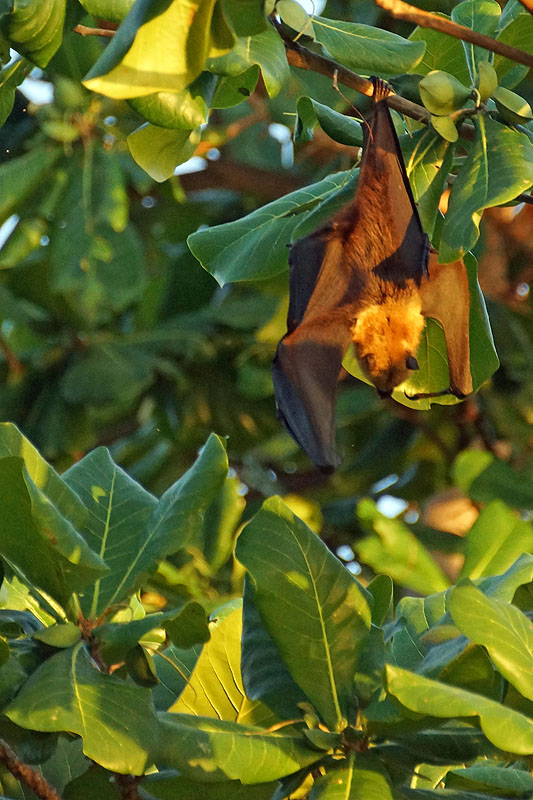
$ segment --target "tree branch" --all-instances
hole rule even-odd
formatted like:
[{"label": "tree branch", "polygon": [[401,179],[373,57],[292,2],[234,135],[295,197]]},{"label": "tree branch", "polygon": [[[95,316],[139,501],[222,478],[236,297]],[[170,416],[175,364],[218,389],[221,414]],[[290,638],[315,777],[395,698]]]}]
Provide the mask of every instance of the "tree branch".
[{"label": "tree branch", "polygon": [[[337,73],[337,80],[344,85],[370,97],[373,95],[374,87],[371,81],[344,67],[336,61],[313,52],[296,42],[289,39],[280,32],[285,45],[288,63],[292,66],[316,72],[332,79]],[[387,99],[387,103],[390,107],[415,120],[428,124],[430,120],[430,114],[426,109],[396,94],[392,94]]]},{"label": "tree branch", "polygon": [[[374,0],[376,4],[395,18],[410,22],[416,25],[434,30],[473,44],[529,67],[533,67],[533,55],[470,29],[465,26],[456,23],[448,19],[417,8],[401,0]],[[531,0],[521,0],[522,4],[527,5],[533,7]]]},{"label": "tree branch", "polygon": [[20,760],[7,744],[4,740],[0,739],[0,760],[12,774],[16,778],[21,781],[37,795],[42,800],[60,800],[59,796],[55,790],[42,775],[40,772]]}]

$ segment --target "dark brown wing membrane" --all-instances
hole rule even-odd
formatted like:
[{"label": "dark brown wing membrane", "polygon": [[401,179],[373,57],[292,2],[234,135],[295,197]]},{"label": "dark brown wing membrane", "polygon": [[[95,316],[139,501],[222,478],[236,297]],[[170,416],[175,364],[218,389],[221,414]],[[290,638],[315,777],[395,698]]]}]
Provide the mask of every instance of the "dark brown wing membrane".
[{"label": "dark brown wing membrane", "polygon": [[[321,231],[299,240],[292,249],[290,258],[291,276],[291,296],[288,320],[289,333],[279,342],[272,371],[279,416],[292,436],[313,462],[324,471],[332,471],[340,462],[335,447],[335,407],[336,385],[344,354],[350,342],[349,312],[342,304],[349,275],[342,278],[342,246],[337,236],[327,241],[327,231]],[[317,270],[313,262],[315,247],[320,248],[321,260]]]}]

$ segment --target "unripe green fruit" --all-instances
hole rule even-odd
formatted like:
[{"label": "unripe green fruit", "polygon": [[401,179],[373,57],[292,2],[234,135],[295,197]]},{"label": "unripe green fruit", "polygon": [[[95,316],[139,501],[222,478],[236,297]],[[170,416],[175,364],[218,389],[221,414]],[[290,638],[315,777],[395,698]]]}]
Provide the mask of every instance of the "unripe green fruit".
[{"label": "unripe green fruit", "polygon": [[428,73],[419,83],[420,94],[425,107],[433,114],[440,116],[445,116],[463,107],[471,94],[471,90],[450,74],[439,70],[435,70]]}]

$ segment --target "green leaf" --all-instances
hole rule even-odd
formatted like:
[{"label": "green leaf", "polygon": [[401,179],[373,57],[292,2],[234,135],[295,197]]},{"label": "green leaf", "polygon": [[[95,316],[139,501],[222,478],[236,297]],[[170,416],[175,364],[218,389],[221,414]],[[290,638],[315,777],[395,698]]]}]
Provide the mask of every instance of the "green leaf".
[{"label": "green leaf", "polygon": [[152,688],[158,684],[158,679],[154,663],[153,658],[139,643],[125,654],[125,666],[128,674],[135,683],[141,687]]},{"label": "green leaf", "polygon": [[242,610],[239,606],[225,616],[223,612],[210,623],[210,639],[204,646],[186,686],[178,699],[168,710],[172,713],[193,714],[197,716],[207,716],[250,725],[269,725],[277,721],[276,717],[258,703],[249,701],[244,691],[240,669],[241,651]]},{"label": "green leaf", "polygon": [[0,717],[0,736],[17,754],[18,758],[27,763],[32,764],[36,764],[45,762],[52,757],[56,749],[58,737],[53,734],[49,734],[30,731],[20,727],[11,722],[3,713]]},{"label": "green leaf", "polygon": [[459,454],[453,465],[453,475],[454,483],[477,503],[487,503],[497,498],[518,509],[530,509],[533,505],[533,482],[528,474],[514,470],[510,465],[498,459],[489,452],[466,450]]},{"label": "green leaf", "polygon": [[424,106],[434,115],[447,115],[462,108],[470,96],[471,90],[455,78],[452,74],[439,70],[432,70],[419,82],[419,90]]},{"label": "green leaf", "polygon": [[55,648],[68,648],[76,644],[81,639],[81,632],[80,628],[71,622],[56,624],[34,634],[33,638]]},{"label": "green leaf", "polygon": [[125,561],[117,571],[115,587],[106,602],[106,607],[120,602],[130,596],[148,575],[155,570],[156,563],[172,553],[176,553],[186,547],[202,525],[205,512],[221,487],[227,474],[228,464],[224,443],[217,435],[211,434],[193,466],[163,494],[145,525],[137,527],[137,535],[128,551]]},{"label": "green leaf", "polygon": [[450,727],[417,731],[410,730],[408,725],[404,725],[404,729],[396,732],[393,737],[399,741],[405,758],[406,752],[416,759],[416,763],[420,763],[420,759],[431,764],[447,764],[462,763],[482,756],[486,757],[494,754],[495,749],[480,731],[474,728],[464,726],[456,727],[450,722]]},{"label": "green leaf", "polygon": [[[147,776],[143,779],[142,786],[146,788],[150,795],[158,800],[204,800],[206,796],[206,785],[190,779],[173,770],[163,771]],[[276,783],[243,785],[238,781],[225,781],[219,783],[209,782],[208,791],[209,800],[270,800],[276,787]]]},{"label": "green leaf", "polygon": [[464,790],[442,789],[431,790],[421,789],[413,789],[402,787],[399,796],[400,800],[499,800],[498,796],[492,794],[489,795],[485,793],[481,794]]},{"label": "green leaf", "polygon": [[282,87],[289,81],[289,68],[287,63],[283,41],[273,27],[269,28],[252,36],[242,36],[238,38],[236,43],[232,50],[224,56],[208,59],[206,63],[206,69],[216,74],[235,77],[242,74],[254,65],[258,65],[261,71],[265,86],[270,97],[278,95]]},{"label": "green leaf", "polygon": [[302,703],[307,703],[307,698],[291,676],[272,637],[265,628],[255,601],[255,592],[250,576],[246,574],[244,584],[243,603],[241,667],[245,694],[252,701],[261,701],[281,719],[299,719],[302,715]]},{"label": "green leaf", "polygon": [[[223,0],[219,0],[214,5],[210,28],[209,46],[208,53],[210,57],[215,57],[226,54],[234,45],[236,40],[236,36],[231,23],[229,15],[227,14],[228,2],[224,3]],[[262,17],[264,23],[264,15]]]},{"label": "green leaf", "polygon": [[[94,155],[93,167],[94,171],[92,178],[98,198],[93,207],[95,212],[94,223],[104,222],[112,228],[115,233],[122,233],[127,230],[129,219],[129,202],[127,193],[125,177],[119,158],[115,153],[102,150],[97,150]],[[135,271],[131,272],[131,280],[136,278]],[[132,282],[138,283],[138,278]],[[130,227],[127,235],[131,233]]]},{"label": "green leaf", "polygon": [[197,544],[213,573],[219,570],[228,560],[232,555],[235,531],[246,505],[246,501],[242,495],[242,484],[237,476],[227,477],[220,491],[207,511],[205,516],[203,529],[197,540]]},{"label": "green leaf", "polygon": [[29,153],[5,162],[0,165],[0,183],[4,186],[9,186],[9,192],[3,192],[0,198],[0,224],[23,205],[28,198],[45,180],[47,174],[61,155],[61,150],[56,147],[46,148],[42,146],[33,148]]},{"label": "green leaf", "polygon": [[446,185],[446,178],[453,165],[454,148],[440,136],[436,135],[428,126],[420,130],[416,131],[410,136],[402,137],[401,144],[407,172],[411,186],[418,208],[419,214],[424,231],[432,238],[439,209],[440,199]]},{"label": "green leaf", "polygon": [[459,133],[451,117],[449,116],[439,116],[431,114],[431,125],[444,140],[448,142],[453,143],[457,141],[459,137]]},{"label": "green leaf", "polygon": [[307,37],[314,38],[313,24],[309,16],[305,11],[300,3],[295,0],[277,0],[276,5],[276,11],[283,22],[299,34]]},{"label": "green leaf", "polygon": [[116,784],[109,781],[109,772],[95,764],[92,764],[87,771],[69,782],[62,793],[63,800],[117,800]]},{"label": "green leaf", "polygon": [[244,784],[259,783],[276,780],[318,760],[322,754],[306,746],[301,734],[267,731],[262,728],[221,720],[183,714],[159,713],[160,727],[159,752],[155,763],[179,769],[185,776],[201,781],[219,781],[224,779],[239,780]]},{"label": "green leaf", "polygon": [[486,578],[479,584],[479,588],[486,594],[492,597],[511,603],[518,588],[533,581],[533,556],[525,552],[506,572],[501,575]]},{"label": "green leaf", "polygon": [[97,151],[93,161],[83,165],[73,160],[68,177],[68,184],[54,215],[54,223],[50,233],[49,257],[51,264],[50,286],[53,292],[62,295],[74,312],[82,318],[84,327],[108,320],[111,314],[122,311],[141,296],[146,284],[143,243],[135,227],[127,222],[128,206],[123,177],[117,172],[118,166],[115,158]]},{"label": "green leaf", "polygon": [[149,690],[134,686],[115,676],[100,672],[81,641],[74,648],[62,650],[50,658],[36,670],[4,712],[16,724],[39,731],[64,731],[78,734],[83,739],[83,751],[86,756],[110,770],[122,773],[142,774],[151,761],[151,752],[157,738],[157,724]]},{"label": "green leaf", "polygon": [[3,510],[0,520],[0,554],[23,580],[44,590],[61,603],[65,604],[73,591],[82,591],[108,570],[106,565],[88,546],[56,504],[56,491],[44,491],[33,481],[23,458],[15,456],[0,458],[0,504]]},{"label": "green leaf", "polygon": [[509,123],[513,125],[525,124],[529,122],[533,119],[533,113],[531,107],[524,98],[508,89],[498,85],[493,92],[492,96],[501,117]]},{"label": "green leaf", "polygon": [[263,0],[222,0],[222,6],[231,23],[233,29],[237,36],[252,36],[263,31],[269,27],[269,23],[265,15],[265,9]]},{"label": "green leaf", "polygon": [[46,222],[41,218],[20,220],[6,240],[1,249],[0,254],[0,268],[5,269],[15,267],[20,264],[23,260],[40,246],[42,236],[46,233],[47,227]]},{"label": "green leaf", "polygon": [[[526,9],[520,6],[520,14],[501,29],[496,38],[501,42],[520,49],[533,55],[533,19]],[[498,54],[494,54],[493,66],[498,76],[500,85],[512,90],[527,74],[530,69]]]},{"label": "green leaf", "polygon": [[336,768],[329,770],[316,780],[309,795],[309,800],[392,800],[393,796],[390,784],[390,780],[384,768],[381,760],[372,755],[364,753],[352,753],[345,759],[337,763]]},{"label": "green leaf", "polygon": [[[190,643],[186,641],[184,647],[209,640],[209,632],[205,612],[200,604],[195,601],[190,601],[181,609],[173,609],[168,611],[149,614],[141,618],[130,622],[108,623],[93,628],[93,635],[98,644],[100,655],[107,664],[111,665],[124,659],[128,651],[134,648],[140,640],[156,628],[163,628],[172,630],[172,625],[177,638],[179,633],[183,638],[194,639]],[[187,628],[192,622],[192,630]]]},{"label": "green leaf", "polygon": [[446,774],[445,787],[470,789],[484,793],[495,791],[499,796],[502,791],[506,797],[530,797],[533,792],[533,777],[525,770],[488,764],[481,764],[463,768],[453,768]]},{"label": "green leaf", "polygon": [[[498,27],[501,9],[498,3],[493,0],[465,0],[453,8],[451,15],[452,21],[465,26],[477,32],[493,37]],[[468,42],[462,41],[463,46],[472,82],[476,80],[478,68],[478,61],[489,60],[490,56],[489,52],[483,48],[474,45]]]},{"label": "green leaf", "polygon": [[116,99],[141,97],[159,92],[180,92],[192,83],[202,71],[210,45],[210,26],[215,0],[137,0],[102,55],[84,79],[83,84],[91,90]]},{"label": "green leaf", "polygon": [[213,275],[221,286],[229,282],[263,279],[278,274],[288,268],[288,246],[293,232],[303,221],[303,212],[314,209],[321,201],[326,201],[343,187],[352,177],[351,173],[342,172],[330,176],[317,183],[291,193],[260,208],[243,218],[191,234],[187,241],[190,250],[208,272]]},{"label": "green leaf", "polygon": [[128,145],[132,156],[139,166],[143,169],[156,181],[163,182],[173,175],[176,167],[190,158],[194,153],[200,141],[201,133],[199,129],[191,130],[172,130],[147,123],[136,130],[127,137]]},{"label": "green leaf", "polygon": [[339,61],[345,66],[358,72],[377,73],[381,75],[394,75],[411,70],[418,65],[422,58],[425,50],[423,43],[410,41],[396,34],[363,24],[340,21],[319,16],[313,16],[313,27],[316,39],[325,48],[334,59]]},{"label": "green leaf", "polygon": [[217,85],[211,104],[212,109],[219,109],[231,107],[239,104],[243,102],[251,95],[255,88],[259,75],[259,67],[254,65],[242,73],[235,76],[220,76]]},{"label": "green leaf", "polygon": [[533,625],[521,611],[514,606],[486,596],[472,584],[467,583],[456,586],[451,592],[448,599],[448,609],[454,621],[462,633],[475,643],[486,648],[497,669],[524,697],[533,700]]},{"label": "green leaf", "polygon": [[217,85],[217,77],[204,71],[192,84],[181,92],[162,92],[128,100],[129,104],[142,116],[149,122],[156,126],[164,128],[190,131],[206,123],[210,104]]},{"label": "green leaf", "polygon": [[98,346],[92,347],[78,360],[73,361],[66,369],[60,381],[61,396],[69,402],[74,404],[99,406],[103,404],[129,404],[152,382],[156,359],[135,346],[123,346],[111,342]]},{"label": "green leaf", "polygon": [[[410,70],[424,75],[433,70],[446,66],[446,71],[451,74],[463,84],[468,85],[471,81],[461,41],[440,32],[426,28],[418,27],[409,35],[409,40],[413,42],[421,42],[425,44],[425,52],[415,69]],[[441,13],[439,16],[449,19],[447,15]]]},{"label": "green leaf", "polygon": [[386,665],[388,691],[410,710],[442,718],[465,717],[478,717],[482,729],[486,737],[495,745],[504,751],[527,755],[533,753],[533,721],[522,714],[485,697],[431,680],[394,666]]},{"label": "green leaf", "polygon": [[533,527],[531,523],[521,519],[500,500],[494,500],[483,509],[468,534],[465,549],[465,560],[460,577],[468,577],[474,580],[478,578],[497,574],[509,568],[523,552],[533,552]]},{"label": "green leaf", "polygon": [[300,96],[297,101],[297,123],[295,131],[295,139],[305,141],[312,139],[314,129],[318,123],[326,134],[336,141],[349,146],[361,147],[363,143],[363,136],[361,124],[352,118],[338,112],[306,96]]},{"label": "green leaf", "polygon": [[493,66],[487,61],[480,61],[478,67],[478,81],[477,86],[480,96],[482,102],[486,102],[498,85],[498,76]]},{"label": "green leaf", "polygon": [[469,146],[467,159],[461,168],[451,190],[448,209],[442,230],[439,252],[439,258],[442,263],[453,261],[462,256],[473,247],[479,236],[479,223],[483,209],[505,203],[533,185],[533,146],[526,135],[503,125],[487,117],[479,116],[474,121],[476,132],[475,139]]},{"label": "green leaf", "polygon": [[11,112],[14,103],[16,87],[22,82],[32,69],[32,64],[24,59],[20,59],[0,70],[0,127],[3,126]]},{"label": "green leaf", "polygon": [[373,598],[372,613],[372,620],[373,624],[380,627],[384,624],[391,609],[392,605],[394,587],[390,576],[381,574],[374,577],[367,586],[367,588]]},{"label": "green leaf", "polygon": [[80,3],[86,11],[94,17],[108,20],[112,22],[121,22],[126,16],[136,0],[84,0]]},{"label": "green leaf", "polygon": [[13,48],[28,58],[39,67],[45,67],[61,44],[63,33],[66,0],[15,0],[12,12],[3,23],[2,31]]},{"label": "green leaf", "polygon": [[83,501],[89,512],[87,522],[80,531],[88,544],[109,567],[109,573],[96,582],[92,588],[80,600],[85,616],[94,620],[113,603],[119,602],[116,592],[132,562],[136,558],[144,540],[143,534],[146,523],[157,504],[156,498],[145,490],[112,461],[108,451],[104,448],[98,448],[76,463],[63,474],[64,481]]},{"label": "green leaf", "polygon": [[247,569],[254,584],[256,602],[263,624],[275,643],[288,670],[332,730],[342,729],[349,714],[353,688],[353,679],[358,653],[370,627],[370,612],[366,592],[309,528],[300,520],[277,498],[270,498],[241,532],[236,547],[236,556]]},{"label": "green leaf", "polygon": [[383,572],[388,575],[398,584],[408,587],[423,595],[445,590],[449,585],[449,581],[422,544],[400,520],[388,518],[378,511],[373,501],[366,499],[358,504],[358,518],[366,529],[374,532],[375,534],[359,540],[354,546],[360,559],[371,566],[377,572]]},{"label": "green leaf", "polygon": [[208,642],[210,637],[210,630],[205,611],[202,605],[195,601],[188,601],[174,616],[170,617],[168,621],[164,622],[163,626],[173,644],[182,649],[186,649],[198,644]]}]

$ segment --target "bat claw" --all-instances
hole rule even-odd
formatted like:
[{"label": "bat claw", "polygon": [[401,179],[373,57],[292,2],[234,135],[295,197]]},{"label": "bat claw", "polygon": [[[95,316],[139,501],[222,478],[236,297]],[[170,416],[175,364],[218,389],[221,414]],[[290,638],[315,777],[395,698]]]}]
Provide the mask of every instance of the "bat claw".
[{"label": "bat claw", "polygon": [[417,393],[413,395],[409,395],[404,390],[404,395],[408,400],[415,401],[423,399],[427,399],[441,397],[449,395],[453,395],[458,399],[465,399],[468,395],[463,393],[456,389],[449,386],[447,389],[435,392],[423,393]]},{"label": "bat claw", "polygon": [[370,80],[374,87],[373,98],[376,103],[384,100],[390,95],[393,90],[390,84],[386,81],[378,76],[370,76]]}]

